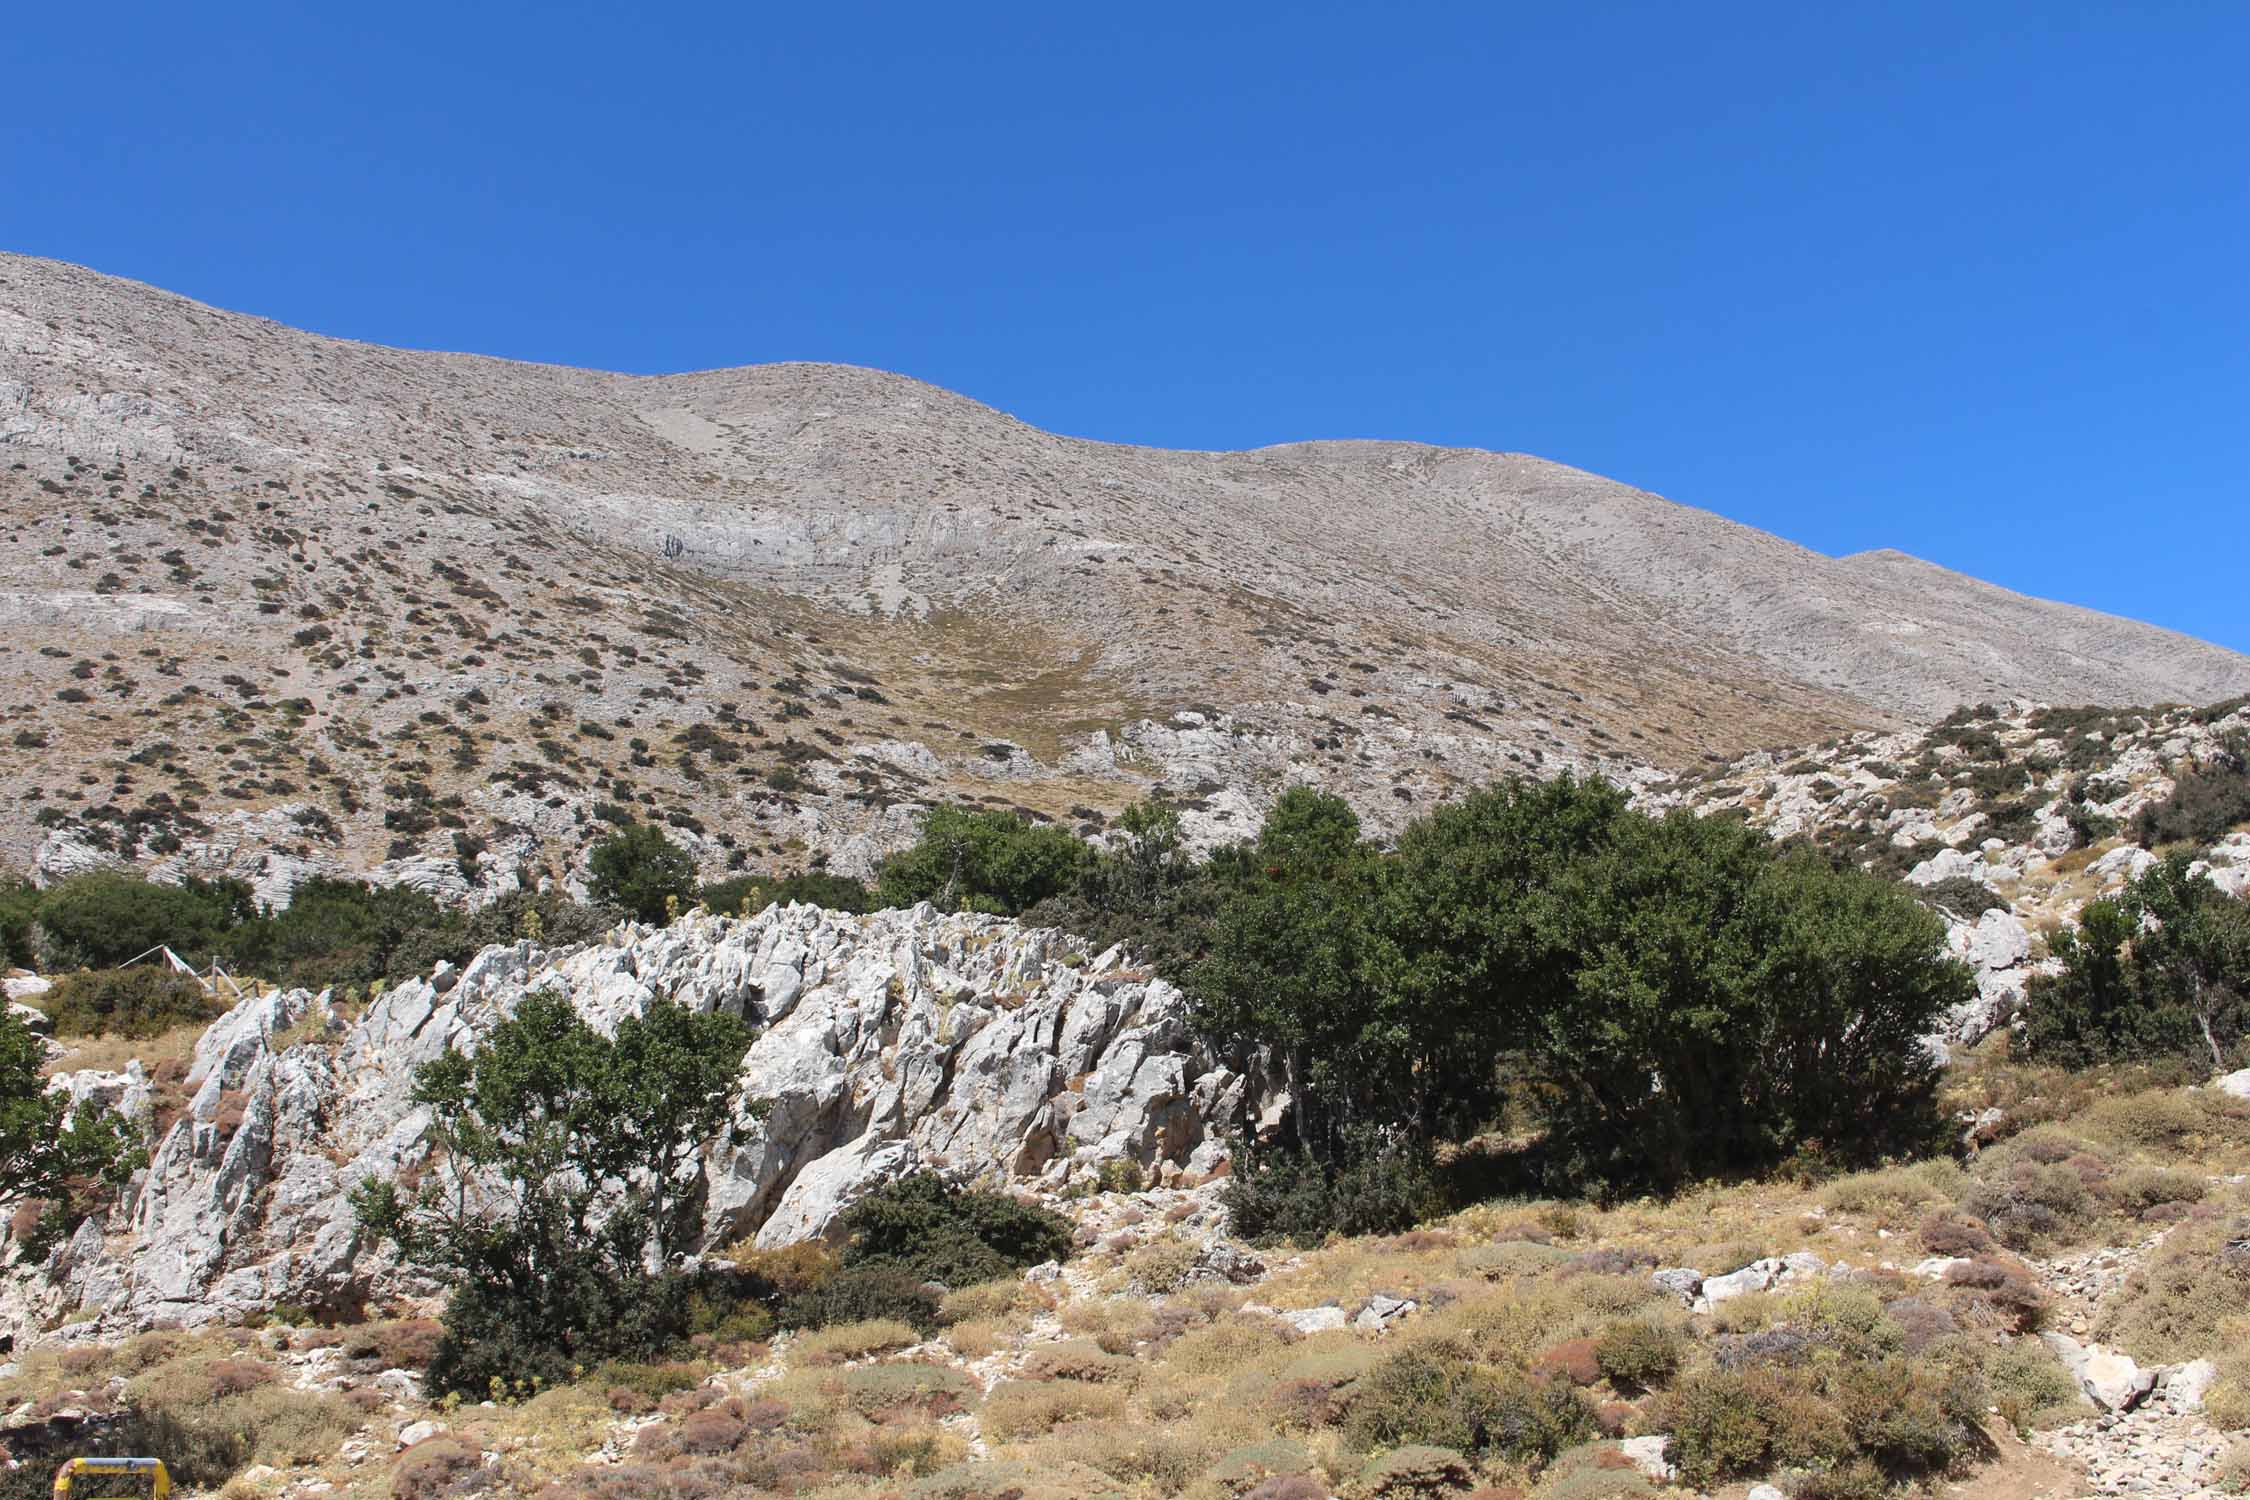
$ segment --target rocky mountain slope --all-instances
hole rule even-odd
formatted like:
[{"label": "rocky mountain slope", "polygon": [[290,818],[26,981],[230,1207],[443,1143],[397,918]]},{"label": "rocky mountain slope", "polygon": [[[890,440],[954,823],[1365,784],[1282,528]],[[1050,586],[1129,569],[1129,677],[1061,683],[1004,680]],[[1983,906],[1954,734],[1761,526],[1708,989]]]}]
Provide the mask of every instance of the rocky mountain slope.
[{"label": "rocky mountain slope", "polygon": [[2019,1013],[2030,977],[2049,968],[2047,941],[2097,896],[2112,895],[2158,861],[2149,844],[2188,849],[2192,869],[2232,896],[2250,891],[2250,827],[2218,828],[2201,840],[2145,832],[2137,823],[2171,800],[2182,778],[2240,765],[2250,734],[2250,701],[2235,699],[2197,708],[2059,708],[2019,702],[1965,707],[1928,730],[1862,733],[1792,751],[1763,751],[1642,788],[1642,804],[1653,812],[1684,805],[1701,815],[1738,816],[1780,840],[1800,840],[1921,889],[1952,926],[1952,950],[1978,972],[1979,999],[1951,1020],[1947,1040],[1973,1045]]},{"label": "rocky mountain slope", "polygon": [[1161,1182],[1203,1180],[1226,1158],[1219,1136],[1255,1103],[1249,1081],[1189,1042],[1179,991],[1111,952],[1093,955],[1065,936],[987,917],[935,915],[926,907],[854,918],[795,904],[739,919],[692,913],[663,930],[625,927],[599,945],[547,952],[526,941],[385,992],[364,1007],[296,990],[244,1000],[203,1034],[180,1065],[63,1072],[58,1086],[117,1109],[147,1129],[155,1149],[112,1214],[88,1220],[39,1275],[18,1279],[0,1303],[0,1322],[18,1329],[89,1317],[108,1329],[240,1320],[282,1304],[336,1313],[433,1290],[400,1270],[358,1231],[346,1195],[363,1179],[421,1168],[426,1115],[408,1099],[413,1070],[453,1045],[469,1050],[529,992],[555,986],[604,1030],[659,997],[744,1016],[761,1029],[742,1065],[736,1122],[704,1149],[706,1244],[786,1244],[822,1234],[867,1189],[921,1168],[1054,1190],[1090,1185],[1103,1163],[1131,1162]]},{"label": "rocky mountain slope", "polygon": [[303,333],[55,262],[0,256],[0,663],[17,687],[0,711],[0,857],[53,872],[112,858],[253,875],[276,897],[303,868],[372,869],[458,894],[572,860],[611,815],[666,820],[714,870],[829,859],[854,871],[904,836],[915,804],[939,797],[1021,806],[1090,827],[1155,786],[1183,801],[1202,840],[1243,834],[1282,783],[1310,779],[1349,795],[1379,828],[1470,781],[1576,764],[1640,782],[1769,746],[1926,721],[1976,698],[2208,701],[2250,688],[2250,659],[2155,629],[2009,593],[1892,553],[1830,559],[1702,512],[1531,456],[1367,442],[1297,444],[1245,453],[1179,453],[1070,440],[898,375],[800,364],[645,378],[374,347]]}]

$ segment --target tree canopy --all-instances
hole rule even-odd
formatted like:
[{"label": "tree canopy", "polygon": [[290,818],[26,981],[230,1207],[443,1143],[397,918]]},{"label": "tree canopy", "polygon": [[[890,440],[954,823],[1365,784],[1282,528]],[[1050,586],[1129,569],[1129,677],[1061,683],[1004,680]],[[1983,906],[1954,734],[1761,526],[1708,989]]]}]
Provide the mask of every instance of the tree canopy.
[{"label": "tree canopy", "polygon": [[417,1265],[453,1273],[455,1288],[431,1378],[438,1388],[483,1396],[493,1380],[558,1379],[575,1363],[656,1352],[681,1332],[687,1289],[669,1278],[669,1259],[692,1243],[701,1206],[701,1180],[691,1167],[697,1150],[745,1105],[734,1092],[751,1032],[740,1019],[659,1002],[604,1037],[554,990],[529,994],[472,1054],[452,1049],[417,1070],[412,1098],[431,1112],[429,1134],[437,1160],[413,1193],[391,1180],[370,1180],[353,1195],[360,1220]]},{"label": "tree canopy", "polygon": [[2188,1058],[2221,1071],[2241,1065],[2250,1052],[2250,902],[2228,895],[2200,874],[2190,874],[2191,856],[2181,851],[2147,870],[2115,898],[2089,902],[2076,930],[2055,933],[2051,950],[2064,966],[2060,975],[2035,979],[2029,995],[2026,1038],[2033,1055],[2067,1065],[2165,1057]]},{"label": "tree canopy", "polygon": [[1413,823],[1388,855],[1360,838],[1348,806],[1305,788],[1286,793],[1243,858],[1213,923],[1209,956],[1186,975],[1200,1026],[1220,1043],[1270,1046],[1286,1075],[1296,1112],[1297,1148],[1339,1162],[1382,1129],[1411,1140],[1460,1139],[1491,1123],[1512,1093],[1545,1118],[1550,1176],[1580,1186],[1679,1181],[1698,1173],[1752,1167],[1805,1149],[1863,1158],[1906,1143],[1931,1124],[1934,1067],[1917,1040],[1973,991],[1967,971],[1945,955],[1943,924],[1892,883],[1784,853],[1738,822],[1635,814],[1615,787],[1570,777],[1480,790]]}]

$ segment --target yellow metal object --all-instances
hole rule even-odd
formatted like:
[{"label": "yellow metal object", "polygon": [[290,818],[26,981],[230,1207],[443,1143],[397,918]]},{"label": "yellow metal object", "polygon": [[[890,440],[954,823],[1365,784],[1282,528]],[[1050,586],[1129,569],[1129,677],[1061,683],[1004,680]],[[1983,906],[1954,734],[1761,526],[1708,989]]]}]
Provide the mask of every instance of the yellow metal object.
[{"label": "yellow metal object", "polygon": [[150,1500],[168,1500],[171,1482],[165,1466],[160,1459],[141,1457],[78,1457],[65,1462],[57,1472],[53,1489],[54,1500],[71,1500],[73,1480],[80,1475],[131,1475],[151,1480]]}]

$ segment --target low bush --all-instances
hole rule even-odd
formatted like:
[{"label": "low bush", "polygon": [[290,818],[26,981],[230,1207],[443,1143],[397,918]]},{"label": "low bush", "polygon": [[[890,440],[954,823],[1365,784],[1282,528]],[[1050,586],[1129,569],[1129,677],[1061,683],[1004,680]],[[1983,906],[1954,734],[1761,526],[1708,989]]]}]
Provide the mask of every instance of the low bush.
[{"label": "low bush", "polygon": [[1446,1205],[1427,1153],[1405,1143],[1362,1132],[1339,1160],[1325,1161],[1310,1154],[1275,1151],[1238,1152],[1236,1174],[1221,1192],[1237,1233],[1256,1245],[1316,1245],[1332,1233],[1350,1236],[1398,1233],[1444,1211]]},{"label": "low bush", "polygon": [[919,1341],[923,1334],[914,1326],[897,1318],[876,1318],[855,1322],[833,1324],[805,1334],[790,1348],[793,1362],[803,1365],[838,1364],[904,1348]]},{"label": "low bush", "polygon": [[360,1424],[357,1414],[334,1395],[289,1389],[277,1383],[278,1371],[262,1362],[223,1355],[197,1354],[156,1365],[128,1381],[122,1396],[135,1443],[164,1456],[179,1483],[214,1490],[251,1462],[285,1466],[325,1457]]},{"label": "low bush", "polygon": [[981,1427],[988,1436],[1007,1441],[1042,1435],[1067,1422],[1117,1420],[1126,1413],[1127,1393],[1118,1385],[1070,1380],[1016,1380],[1000,1383],[986,1397],[980,1412]]},{"label": "low bush", "polygon": [[875,1320],[896,1322],[924,1335],[939,1328],[939,1295],[917,1277],[902,1270],[878,1266],[842,1271],[781,1303],[775,1316],[782,1328],[814,1330]]},{"label": "low bush", "polygon": [[118,1036],[144,1040],[185,1024],[207,1024],[222,1010],[195,979],[154,963],[123,969],[95,970],[65,975],[40,998],[58,1036]]},{"label": "low bush", "polygon": [[1122,1269],[1130,1285],[1146,1296],[1164,1296],[1176,1291],[1185,1284],[1198,1263],[1198,1252],[1195,1246],[1178,1238],[1167,1236],[1144,1243],[1125,1256]]},{"label": "low bush", "polygon": [[442,1433],[406,1449],[392,1463],[389,1487],[393,1500],[438,1500],[453,1492],[463,1479],[483,1467],[483,1455],[477,1446],[461,1438]]},{"label": "low bush", "polygon": [[1658,1491],[1637,1466],[1610,1442],[1586,1444],[1563,1452],[1551,1464],[1532,1493],[1534,1500],[1653,1500]]},{"label": "low bush", "polygon": [[1950,1160],[1941,1159],[1904,1166],[1852,1174],[1827,1184],[1820,1192],[1820,1203],[1831,1211],[1870,1215],[1886,1222],[1895,1222],[1911,1209],[1952,1201],[1962,1186],[1962,1170]]},{"label": "low bush", "polygon": [[1474,1363],[1465,1353],[1439,1343],[1405,1348],[1382,1359],[1356,1384],[1345,1422],[1346,1440],[1360,1450],[1421,1443],[1469,1452],[1491,1452],[1519,1462],[1542,1463],[1568,1446],[1594,1435],[1591,1408],[1563,1382],[1534,1380]]},{"label": "low bush", "polygon": [[873,910],[874,895],[864,884],[846,877],[818,871],[791,875],[743,875],[702,886],[700,900],[713,911],[725,915],[753,915],[771,905],[802,903],[837,912],[864,913]]},{"label": "low bush", "polygon": [[1594,1342],[1593,1353],[1601,1373],[1622,1389],[1652,1389],[1668,1381],[1680,1369],[1688,1344],[1682,1331],[1668,1323],[1651,1320],[1634,1319],[1611,1323]]},{"label": "low bush", "polygon": [[1369,1459],[1358,1476],[1359,1493],[1373,1500],[1410,1500],[1414,1497],[1434,1497],[1461,1493],[1474,1481],[1474,1469],[1462,1452],[1440,1446],[1412,1443]]},{"label": "low bush", "polygon": [[2045,1346],[2035,1339],[2021,1339],[2002,1346],[1987,1357],[1984,1368],[1998,1412],[2020,1434],[2073,1421],[2091,1412],[2076,1381]]},{"label": "low bush", "polygon": [[840,1224],[847,1240],[842,1263],[852,1271],[891,1271],[950,1287],[970,1286],[1072,1253],[1072,1224],[1054,1212],[1004,1194],[955,1188],[932,1172],[904,1177],[862,1198],[845,1213]]},{"label": "low bush", "polygon": [[2132,823],[2135,842],[2152,849],[2166,843],[2185,842],[2200,846],[2212,843],[2236,825],[2250,820],[2250,756],[2238,733],[2212,762],[2186,769],[2176,777],[2173,792],[2161,802],[2143,808]]}]

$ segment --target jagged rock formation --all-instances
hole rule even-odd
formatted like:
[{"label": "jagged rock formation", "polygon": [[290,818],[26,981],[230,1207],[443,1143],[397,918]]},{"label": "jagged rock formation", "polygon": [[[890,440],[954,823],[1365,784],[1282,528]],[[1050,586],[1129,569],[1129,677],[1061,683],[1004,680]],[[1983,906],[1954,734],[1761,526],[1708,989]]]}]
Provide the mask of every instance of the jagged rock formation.
[{"label": "jagged rock formation", "polygon": [[850,873],[908,836],[917,803],[974,796],[1091,826],[1156,787],[1184,805],[1199,841],[1242,836],[1287,781],[1322,783],[1384,829],[1470,782],[1575,765],[1631,783],[1765,746],[1926,720],[1975,698],[2209,700],[2250,689],[2250,659],[2181,636],[2002,591],[1891,552],[1831,559],[1694,509],[1532,456],[1368,442],[1295,444],[1247,453],[1173,453],[1064,439],[923,383],[868,370],[794,364],[648,378],[387,349],[317,337],[50,261],[0,256],[0,661],[20,690],[0,714],[0,858],[56,873],[102,858],[248,875],[275,899],[306,869],[375,869],[471,897],[505,888],[519,865],[566,873],[610,806],[669,823],[709,867],[794,865],[819,852]]},{"label": "jagged rock formation", "polygon": [[[794,905],[739,919],[693,913],[662,931],[628,926],[600,945],[550,953],[521,942],[384,993],[354,1019],[329,1021],[328,999],[293,990],[242,1002],[203,1035],[182,1087],[188,1098],[114,1214],[88,1223],[42,1267],[20,1271],[0,1313],[27,1327],[74,1307],[112,1327],[239,1317],[279,1304],[353,1309],[373,1298],[428,1290],[359,1235],[345,1195],[368,1175],[390,1176],[422,1160],[425,1115],[407,1103],[412,1069],[452,1046],[470,1047],[530,991],[558,985],[592,1023],[607,1027],[658,997],[744,1015],[763,1028],[742,1064],[741,1100],[771,1103],[762,1121],[745,1110],[705,1151],[707,1243],[784,1243],[821,1234],[865,1190],[914,1169],[1055,1189],[1109,1160],[1132,1159],[1163,1182],[1197,1178],[1225,1161],[1217,1135],[1244,1108],[1249,1079],[1198,1052],[1186,1036],[1179,992],[1112,953],[1091,956],[1064,935],[987,917],[936,915],[927,907],[852,917]],[[137,1064],[124,1075],[69,1075],[62,1086],[146,1119],[161,1109]]]}]

